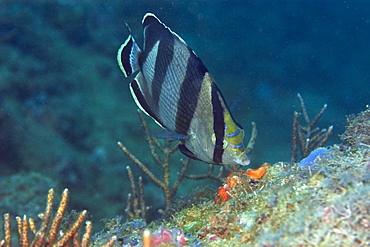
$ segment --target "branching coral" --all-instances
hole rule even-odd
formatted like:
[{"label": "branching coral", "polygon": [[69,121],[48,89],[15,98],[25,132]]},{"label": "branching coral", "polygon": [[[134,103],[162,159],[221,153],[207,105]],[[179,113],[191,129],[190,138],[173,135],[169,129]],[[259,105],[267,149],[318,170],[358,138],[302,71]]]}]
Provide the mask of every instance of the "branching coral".
[{"label": "branching coral", "polygon": [[[298,156],[298,145],[303,159],[304,158],[311,154],[309,153],[319,147],[323,146],[325,144],[332,132],[333,126],[330,126],[326,129],[321,129],[315,126],[325,111],[327,107],[326,103],[317,115],[311,120],[308,115],[306,107],[302,96],[298,93],[298,97],[300,101],[301,107],[301,113],[297,112],[294,112],[293,117],[293,122],[292,145],[292,156],[291,161],[292,163],[297,162]],[[303,115],[305,122],[306,126],[300,125],[299,120],[299,115]]]},{"label": "branching coral", "polygon": [[[173,140],[166,140],[164,145],[159,142],[158,139],[150,135],[148,127],[144,119],[142,114],[138,112],[143,127],[146,135],[146,139],[150,148],[152,158],[155,162],[163,171],[163,180],[159,179],[154,173],[150,171],[148,167],[144,164],[137,158],[120,142],[117,143],[126,156],[132,160],[134,164],[140,168],[143,172],[147,174],[152,181],[160,188],[162,189],[164,195],[166,206],[168,210],[182,180],[184,179],[187,168],[190,161],[189,157],[188,159],[181,160],[182,168],[179,174],[178,174],[176,182],[172,185],[170,183],[170,158],[173,153],[177,150],[177,143],[173,146]],[[162,157],[158,154],[160,153]]]},{"label": "branching coral", "polygon": [[130,167],[128,165],[126,168],[128,173],[129,181],[130,179],[132,193],[129,193],[127,199],[127,205],[125,211],[127,215],[131,218],[142,219],[146,222],[146,212],[148,209],[148,207],[146,207],[144,193],[144,187],[141,175],[138,179],[138,184],[139,190],[137,191],[135,183],[133,174]]},{"label": "branching coral", "polygon": [[[36,228],[35,222],[32,218],[28,218],[25,214],[22,218],[18,216],[16,218],[18,233],[18,242],[19,246],[24,247],[35,246],[33,247],[52,246],[69,246],[71,242],[75,246],[87,247],[89,243],[92,229],[92,224],[90,221],[86,221],[85,233],[80,241],[78,237],[78,232],[85,220],[88,212],[85,210],[78,214],[77,218],[65,232],[62,231],[62,219],[65,215],[67,206],[68,196],[68,189],[64,190],[59,206],[55,214],[54,218],[52,218],[52,208],[54,197],[54,190],[50,189],[48,194],[45,212],[39,215],[42,221],[42,223],[39,229]],[[0,241],[0,247],[12,247],[12,236],[10,214],[4,214],[4,239]],[[113,246],[116,238],[112,238],[105,246]],[[30,230],[33,234],[33,240],[29,239],[29,234]]]}]

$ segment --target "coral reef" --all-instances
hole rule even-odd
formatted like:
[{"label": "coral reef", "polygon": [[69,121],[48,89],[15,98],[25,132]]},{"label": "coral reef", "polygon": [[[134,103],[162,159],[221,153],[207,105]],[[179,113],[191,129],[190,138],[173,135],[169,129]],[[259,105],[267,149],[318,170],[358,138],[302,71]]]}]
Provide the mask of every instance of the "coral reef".
[{"label": "coral reef", "polygon": [[347,116],[347,122],[346,131],[340,136],[342,140],[346,143],[351,146],[355,146],[361,144],[365,144],[370,145],[370,109],[366,109],[366,110],[360,113],[355,116],[353,115]]},{"label": "coral reef", "polygon": [[[338,145],[314,150],[309,156],[298,163],[290,163],[280,162],[273,165],[266,164],[257,169],[235,172],[230,175],[214,200],[204,197],[209,192],[200,192],[191,196],[193,200],[182,200],[173,202],[171,211],[162,220],[154,221],[147,225],[144,220],[133,218],[146,216],[139,211],[147,209],[137,207],[140,200],[133,200],[134,210],[132,219],[126,220],[121,215],[105,222],[105,228],[93,236],[90,244],[94,246],[118,245],[125,246],[143,246],[147,247],[158,246],[200,246],[205,244],[209,246],[238,246],[242,244],[261,246],[318,246],[322,245],[339,246],[369,245],[370,216],[370,147],[366,143],[358,142],[355,147]],[[72,213],[68,218],[65,214],[68,196],[68,190],[64,191],[55,217],[51,220],[52,202],[55,194],[50,189],[45,213],[41,217],[43,222],[40,228],[36,229],[34,221],[29,221],[27,215],[23,218],[17,217],[20,246],[28,246],[32,241],[28,239],[28,230],[34,231],[35,237],[34,242],[42,245],[46,243],[59,243],[63,245],[72,240],[79,241],[76,234],[87,216],[86,210],[79,214]],[[5,214],[3,246],[8,246],[12,238],[9,214]],[[35,174],[31,176],[18,178],[25,184],[44,180],[51,183],[46,177]],[[91,232],[91,223],[87,223],[86,233],[79,244],[87,246]],[[139,180],[139,198],[143,195],[143,185]],[[131,185],[134,185],[132,170],[128,169]],[[22,190],[25,185],[18,184],[14,189]],[[359,135],[363,139],[367,133],[360,131]],[[59,229],[65,233],[58,237]],[[356,141],[360,138],[353,136]],[[132,188],[135,195],[136,188]]]},{"label": "coral reef", "polygon": [[[333,126],[330,126],[326,129],[321,129],[315,126],[318,122],[325,111],[327,107],[327,104],[324,105],[316,116],[312,119],[309,118],[305,104],[305,103],[301,95],[298,93],[297,95],[300,101],[301,108],[301,112],[294,112],[293,116],[292,141],[292,154],[291,161],[292,163],[297,162],[298,156],[298,146],[299,146],[302,158],[306,158],[312,151],[324,145],[327,141],[333,130]],[[304,120],[306,125],[304,126],[300,125],[299,120],[299,115],[303,115]]]},{"label": "coral reef", "polygon": [[[24,215],[23,218],[16,216],[18,235],[18,240],[19,246],[23,247],[36,246],[34,247],[51,246],[69,246],[72,242],[74,247],[75,246],[87,247],[89,243],[92,229],[92,223],[86,220],[86,229],[81,241],[78,238],[78,232],[87,217],[87,211],[85,210],[74,216],[75,219],[70,221],[66,221],[62,224],[63,220],[66,216],[66,212],[68,197],[68,189],[65,189],[62,195],[59,206],[53,218],[52,217],[52,212],[54,197],[54,190],[50,189],[48,193],[45,212],[39,215],[42,221],[41,225],[38,230],[33,219]],[[4,239],[0,241],[0,247],[8,247],[12,246],[12,235],[10,215],[11,214],[7,213],[4,216]],[[103,246],[112,246],[116,238],[112,238]],[[30,230],[33,234],[33,239],[28,238]]]},{"label": "coral reef", "polygon": [[242,173],[233,174],[233,180],[232,189],[228,190],[229,199],[216,203],[212,200],[194,201],[162,221],[153,222],[148,225],[143,224],[134,230],[131,226],[134,222],[127,222],[100,233],[99,239],[115,236],[115,232],[124,233],[117,239],[126,239],[123,246],[140,246],[151,236],[151,244],[142,246],[156,246],[155,242],[160,238],[159,242],[165,244],[160,246],[182,246],[175,238],[175,233],[184,234],[187,246],[239,246],[244,244],[250,246],[363,246],[370,245],[370,238],[368,234],[370,226],[370,148],[365,145],[352,149],[335,145],[327,148],[327,152],[320,159],[316,158],[307,166],[280,162],[270,166],[266,166],[267,170],[265,175],[259,179],[250,177]]},{"label": "coral reef", "polygon": [[[203,164],[191,162],[186,170],[192,175],[215,179],[204,181],[182,180],[164,220],[146,224],[143,220],[121,218],[120,222],[104,229],[95,245],[100,247],[114,235],[120,238],[121,245],[142,245],[142,232],[146,229],[154,236],[158,233],[171,242],[178,231],[173,229],[182,229],[188,246],[215,245],[241,245],[240,242],[252,245],[368,245],[370,240],[363,233],[369,230],[369,110],[348,118],[347,130],[341,137],[347,146],[324,147],[330,150],[319,159],[311,155],[308,166],[300,168],[297,164],[303,157],[294,158],[291,166],[277,161],[290,161],[291,105],[297,100],[294,92],[300,92],[314,109],[320,109],[325,101],[331,106],[320,119],[322,126],[335,126],[328,145],[341,142],[336,135],[344,132],[343,116],[353,112],[360,112],[368,102],[369,59],[368,38],[369,20],[368,16],[369,2],[365,1],[288,1],[281,4],[271,3],[268,8],[259,1],[239,1],[231,4],[227,1],[112,1],[63,0],[18,1],[2,0],[0,13],[0,213],[21,214],[36,219],[48,188],[68,188],[72,191],[69,205],[77,210],[88,209],[94,222],[94,232],[102,230],[100,219],[124,213],[127,194],[131,192],[130,180],[126,174],[125,167],[133,163],[114,144],[120,139],[157,177],[162,175],[146,149],[144,137],[135,114],[136,107],[126,86],[130,81],[123,81],[114,58],[123,38],[127,36],[124,20],[133,24],[132,30],[140,30],[139,20],[148,9],[157,14],[184,37],[203,59],[230,103],[242,94],[235,115],[243,126],[253,118],[259,126],[259,138],[251,158],[251,168],[255,168],[267,161],[273,164],[262,179],[253,179],[240,175],[232,190],[224,189],[230,195],[227,201],[215,205],[216,190],[224,175]],[[160,189],[144,174],[142,182],[146,192],[145,205],[152,205],[145,216],[149,221],[159,217],[152,212],[164,205]],[[176,179],[181,166],[171,169],[169,176]],[[140,168],[132,166],[133,174],[139,176]],[[203,187],[194,194],[190,192],[197,186]],[[170,238],[165,237],[169,230],[172,234]],[[74,216],[65,222],[74,222]]]},{"label": "coral reef", "polygon": [[118,242],[119,242],[124,246],[135,246],[141,243],[142,233],[147,225],[144,220],[138,219],[132,219],[128,221],[122,216],[117,216],[111,219],[103,219],[104,226],[102,230],[92,236],[92,246],[100,246],[106,243],[109,239],[116,238]]},{"label": "coral reef", "polygon": [[[118,145],[127,157],[149,177],[162,191],[164,196],[165,202],[165,209],[169,209],[172,201],[177,192],[179,186],[185,176],[190,160],[189,158],[183,159],[179,162],[183,165],[182,166],[181,170],[177,176],[175,183],[172,186],[170,183],[170,159],[173,153],[177,151],[178,141],[166,139],[164,145],[156,138],[150,134],[147,124],[143,117],[142,113],[138,112],[145,134],[147,142],[151,152],[151,155],[154,161],[163,172],[162,175],[162,179],[160,179],[144,164],[137,158],[120,142],[118,142]],[[133,184],[131,168],[128,173],[130,178],[131,188],[134,188]],[[136,192],[132,194],[135,196]],[[173,142],[177,142],[174,145]]]},{"label": "coral reef", "polygon": [[316,246],[320,245],[341,246],[366,245],[370,243],[368,232],[370,228],[369,222],[370,202],[370,150],[367,146],[356,150],[342,150],[337,146],[330,148],[329,155],[324,159],[315,160],[316,168],[312,176],[306,167],[302,168],[296,165],[291,167],[283,163],[278,163],[268,168],[266,175],[259,180],[252,179],[246,176],[239,177],[239,184],[232,191],[230,200],[221,204],[214,204],[210,202],[192,206],[173,216],[175,225],[182,227],[186,233],[193,233],[213,246],[219,246],[227,243],[228,246],[237,246],[242,243],[254,246]]},{"label": "coral reef", "polygon": [[125,212],[130,218],[141,219],[145,221],[146,221],[146,212],[150,208],[146,206],[145,202],[144,187],[141,175],[138,179],[138,185],[139,189],[137,192],[136,185],[134,179],[134,177],[130,167],[128,166],[126,167],[131,186],[131,188],[132,192],[128,194],[127,199],[127,205],[125,211]]},{"label": "coral reef", "polygon": [[325,153],[329,152],[329,150],[325,148],[318,148],[314,150],[309,154],[309,155],[300,161],[298,165],[301,167],[309,167],[309,169],[314,168],[312,169],[316,168],[316,159],[322,159],[325,154]]}]

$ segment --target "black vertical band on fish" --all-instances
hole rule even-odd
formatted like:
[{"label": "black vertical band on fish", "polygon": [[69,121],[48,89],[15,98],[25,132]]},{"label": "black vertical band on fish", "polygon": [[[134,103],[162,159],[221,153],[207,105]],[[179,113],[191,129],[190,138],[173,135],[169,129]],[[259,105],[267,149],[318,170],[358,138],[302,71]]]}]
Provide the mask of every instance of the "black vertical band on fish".
[{"label": "black vertical band on fish", "polygon": [[185,42],[182,38],[172,31],[153,14],[147,13],[144,17],[142,23],[144,30],[144,47],[141,51],[131,34],[120,48],[117,55],[118,63],[125,76],[137,73],[130,87],[133,98],[140,109],[150,116],[162,127],[170,132],[173,137],[181,139],[182,144],[178,147],[181,152],[191,158],[218,165],[228,164],[233,165],[237,164],[248,165],[249,161],[243,143],[244,130],[234,120],[219,89],[201,60]]},{"label": "black vertical band on fish", "polygon": [[[197,106],[199,95],[201,89],[202,81],[207,70],[199,58],[195,56],[190,56],[187,66],[186,70],[186,74],[182,84],[181,85],[180,97],[177,105],[176,126],[175,131],[181,134],[187,135],[193,115]],[[188,53],[193,53],[190,49]],[[193,68],[197,68],[194,71]]]},{"label": "black vertical band on fish", "polygon": [[135,80],[130,84],[131,88],[131,89],[136,96],[136,98],[140,105],[143,109],[142,110],[148,115],[153,117],[157,123],[161,126],[163,126],[163,125],[159,119],[155,118],[155,116],[150,107],[145,100],[144,96],[142,95],[137,81]]},{"label": "black vertical band on fish", "polygon": [[224,151],[223,146],[223,142],[225,133],[224,110],[220,101],[219,94],[218,95],[219,90],[215,84],[213,84],[211,94],[212,98],[213,114],[214,119],[213,124],[213,128],[215,136],[215,146],[213,156],[213,161],[217,164],[222,164],[222,156]]},{"label": "black vertical band on fish", "polygon": [[[171,63],[174,54],[173,53],[174,41],[171,35],[168,39],[164,39],[164,41],[159,43],[157,55],[155,63],[154,73],[154,77],[152,83],[153,93],[152,98],[153,96],[153,102],[159,102],[159,98],[162,90],[162,84],[164,83],[166,74],[163,72],[168,70],[168,68]],[[161,51],[166,51],[166,54],[161,53]]]}]

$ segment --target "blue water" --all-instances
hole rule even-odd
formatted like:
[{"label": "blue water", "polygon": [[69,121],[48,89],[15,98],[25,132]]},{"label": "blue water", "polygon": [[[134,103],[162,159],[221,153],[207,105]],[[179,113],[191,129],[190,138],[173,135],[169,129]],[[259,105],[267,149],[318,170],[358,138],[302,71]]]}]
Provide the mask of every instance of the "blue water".
[{"label": "blue water", "polygon": [[[259,132],[252,158],[251,166],[256,167],[265,162],[290,161],[292,113],[300,108],[297,92],[301,94],[312,118],[326,102],[328,107],[317,127],[325,128],[334,124],[334,132],[327,144],[341,143],[337,135],[344,132],[346,115],[360,112],[369,104],[370,58],[370,1],[160,1],[96,1],[70,0],[46,1],[0,1],[0,153],[1,183],[6,184],[9,178],[20,172],[37,172],[57,182],[59,193],[67,186],[71,192],[70,208],[89,210],[95,220],[124,213],[127,193],[131,192],[125,167],[130,164],[136,177],[143,176],[148,204],[153,206],[149,214],[154,215],[157,208],[164,207],[161,192],[115,145],[120,140],[160,178],[160,170],[151,159],[136,112],[137,108],[129,92],[128,85],[130,81],[124,78],[116,63],[116,52],[128,35],[125,22],[129,24],[138,43],[142,44],[141,19],[146,12],[153,12],[168,26],[185,40],[203,61],[215,79],[229,104],[235,110],[234,117],[244,128],[249,139],[250,122],[255,121]],[[188,195],[196,186],[207,184],[217,188],[217,183],[210,181],[193,181],[185,180],[179,189],[179,195]],[[192,161],[188,174],[205,173],[208,165]],[[173,177],[180,167],[181,154],[176,154],[172,162]],[[151,130],[159,128],[148,117]],[[7,184],[14,187],[14,192],[21,193],[15,184]]]}]

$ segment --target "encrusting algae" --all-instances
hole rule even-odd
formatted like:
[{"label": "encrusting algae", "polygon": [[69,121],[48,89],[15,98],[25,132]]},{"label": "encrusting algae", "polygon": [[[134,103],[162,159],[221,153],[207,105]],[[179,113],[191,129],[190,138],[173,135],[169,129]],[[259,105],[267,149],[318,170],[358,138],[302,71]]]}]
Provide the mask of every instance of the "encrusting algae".
[{"label": "encrusting algae", "polygon": [[[53,227],[54,223],[49,224],[43,223],[35,238],[42,238],[45,244],[35,246],[47,246],[64,242],[65,237],[67,242],[76,241],[71,246],[103,246],[107,243],[111,246],[142,246],[146,247],[161,246],[324,246],[365,246],[370,245],[370,167],[370,146],[362,140],[349,146],[337,145],[326,147],[327,151],[314,159],[308,166],[301,166],[297,163],[279,162],[273,165],[264,165],[259,169],[248,172],[235,172],[226,181],[229,187],[226,191],[228,196],[227,200],[214,200],[195,195],[191,204],[183,206],[182,210],[161,221],[151,222],[148,226],[143,220],[135,219],[121,223],[122,217],[116,217],[111,220],[106,220],[106,229],[89,238],[91,224],[87,223],[86,232],[80,241],[75,234],[85,220],[86,210],[78,215],[76,220],[63,236],[59,236],[59,225]],[[65,190],[55,218],[50,219],[52,197],[49,191],[47,207],[43,218],[44,222],[49,218],[51,222],[59,221],[64,215],[68,194]],[[33,222],[27,226],[28,218],[19,218],[20,246],[29,246],[30,242],[22,232],[34,229]],[[10,218],[6,213],[4,227],[5,234],[0,246],[10,246]],[[361,131],[361,140],[367,139]],[[357,121],[363,127],[364,121]],[[55,237],[48,237],[51,233]],[[41,231],[42,235],[37,235]]]},{"label": "encrusting algae", "polygon": [[244,176],[238,176],[238,182],[231,192],[231,199],[225,202],[217,204],[207,202],[193,206],[175,215],[174,222],[186,232],[191,232],[211,246],[219,246],[225,244],[229,246],[240,246],[241,243],[253,246],[343,246],[366,245],[370,243],[370,238],[368,234],[370,227],[370,184],[370,149],[366,146],[361,146],[355,151],[349,149],[343,150],[338,146],[332,146],[327,157],[316,161],[317,168],[313,172],[312,176],[307,168],[303,169],[296,165],[290,166],[286,163],[277,163],[268,168],[267,173],[259,180]]},{"label": "encrusting algae", "polygon": [[[292,164],[280,162],[268,167],[266,174],[259,179],[240,174],[225,183],[233,188],[228,191],[230,199],[215,203],[209,200],[194,204],[173,215],[172,219],[165,222],[168,228],[175,227],[181,228],[187,236],[187,246],[198,246],[201,242],[207,246],[238,246],[242,245],[251,246],[365,246],[370,244],[370,237],[368,233],[370,228],[370,146],[361,142],[349,147],[338,145],[327,147],[328,151],[314,159],[313,163],[308,166],[301,166],[297,163]],[[155,229],[156,225],[152,223],[149,228]]]},{"label": "encrusting algae", "polygon": [[370,108],[368,108],[368,109],[356,115],[347,116],[347,124],[346,131],[341,135],[341,139],[346,143],[352,146],[360,144],[365,144],[370,145]]}]

